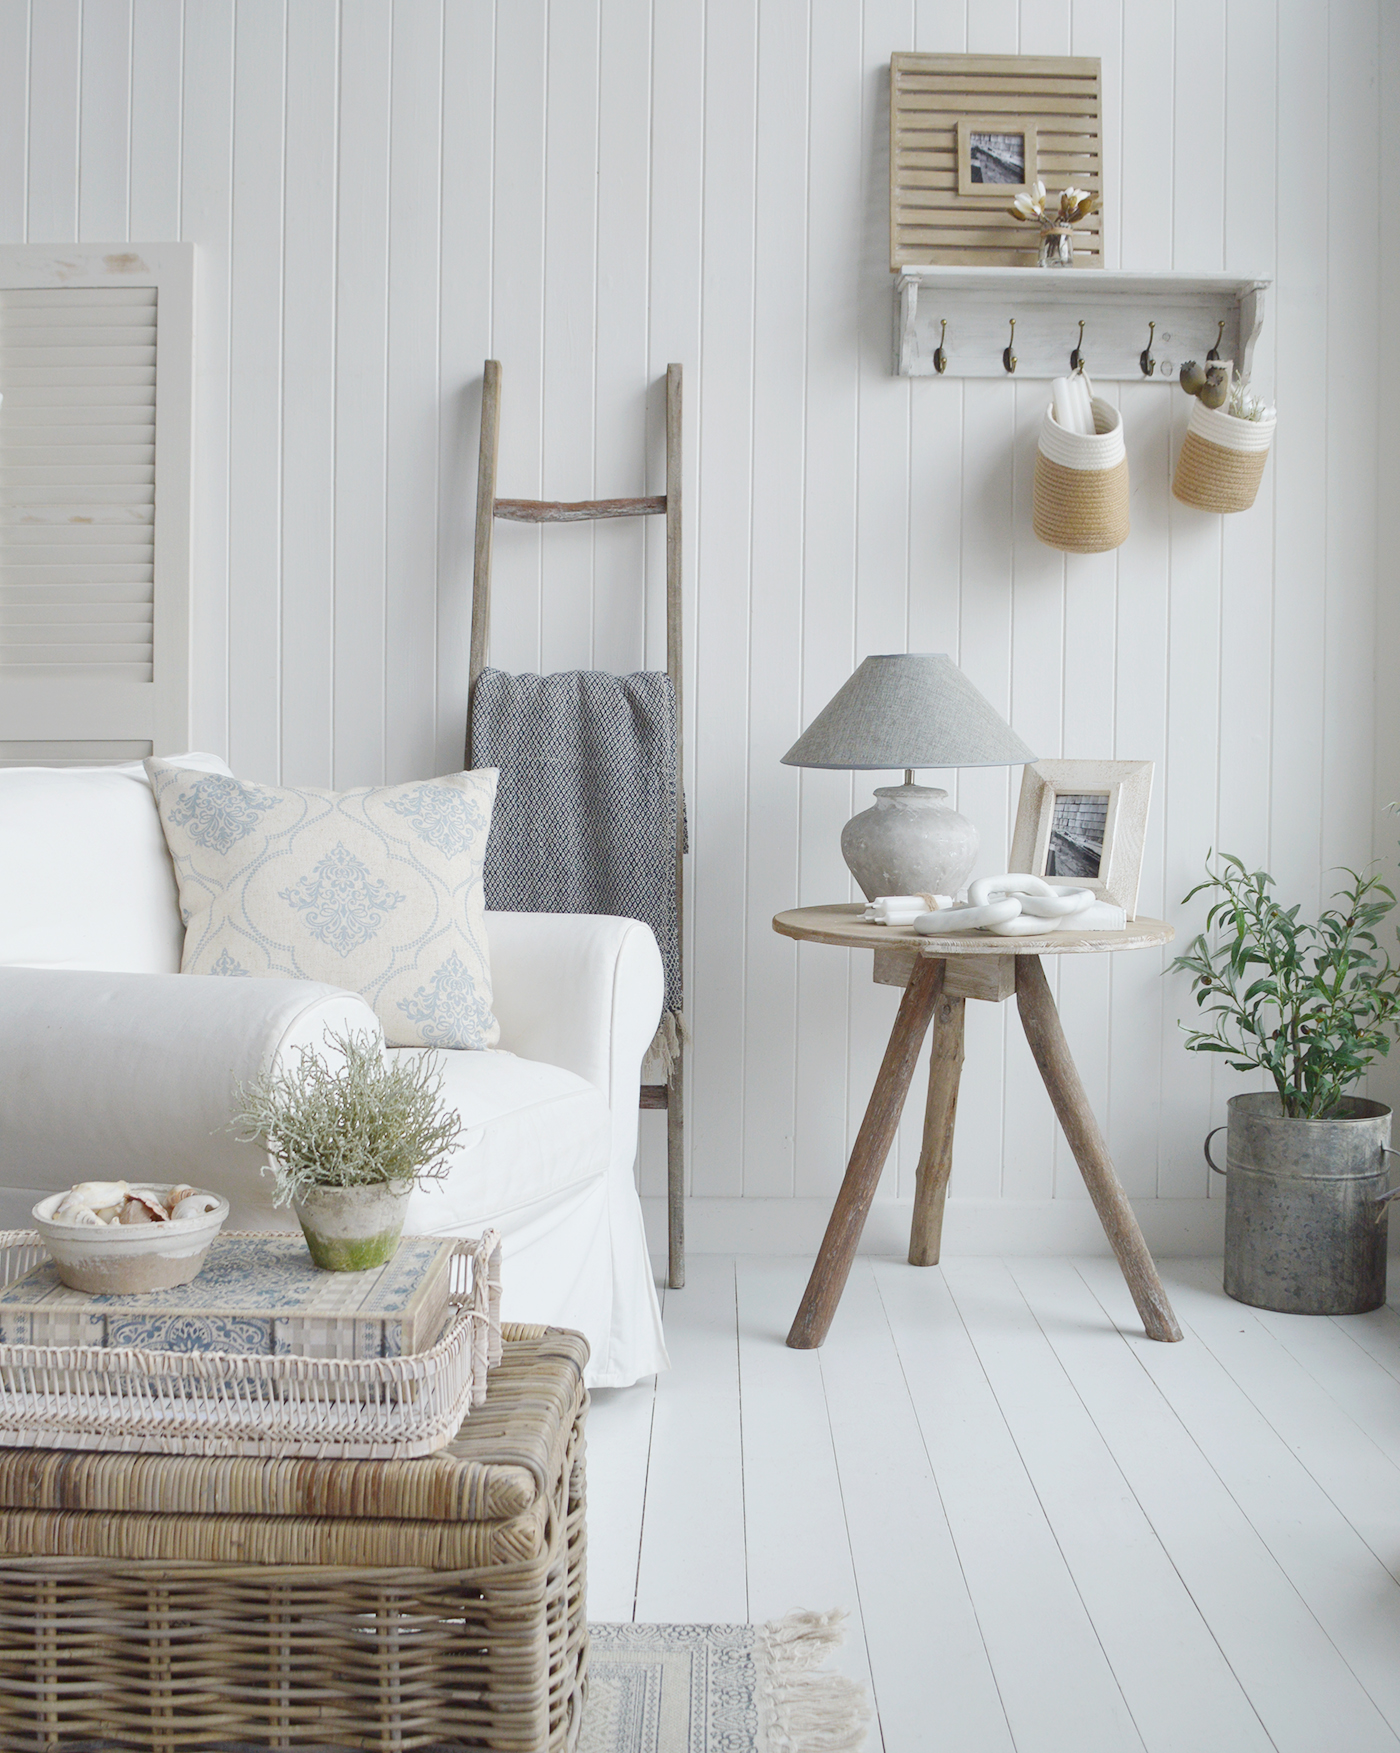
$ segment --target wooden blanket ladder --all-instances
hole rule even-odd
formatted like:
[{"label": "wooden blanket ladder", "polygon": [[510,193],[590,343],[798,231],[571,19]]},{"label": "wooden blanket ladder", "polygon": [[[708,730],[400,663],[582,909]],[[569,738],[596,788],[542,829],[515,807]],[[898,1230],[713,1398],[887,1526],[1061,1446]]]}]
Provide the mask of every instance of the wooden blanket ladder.
[{"label": "wooden blanket ladder", "polygon": [[[659,496],[567,502],[509,499],[496,497],[501,385],[501,363],[488,359],[484,371],[475,536],[469,682],[471,693],[486,662],[489,637],[494,522],[498,519],[530,523],[578,522],[605,518],[658,515],[666,518],[666,589],[667,671],[674,689],[676,708],[677,805],[675,875],[678,926],[684,945],[683,868],[684,818],[682,743],[682,366],[670,363],[666,376],[666,493]],[[668,1284],[672,1289],[684,1286],[684,1041],[678,1037],[667,1082],[641,1085],[640,1108],[667,1111],[668,1208]]]}]

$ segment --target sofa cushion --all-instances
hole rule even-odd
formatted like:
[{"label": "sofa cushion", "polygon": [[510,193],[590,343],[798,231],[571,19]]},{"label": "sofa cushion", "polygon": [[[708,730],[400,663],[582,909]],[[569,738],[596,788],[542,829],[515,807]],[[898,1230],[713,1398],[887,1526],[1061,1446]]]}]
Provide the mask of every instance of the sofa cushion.
[{"label": "sofa cushion", "polygon": [[196,775],[154,758],[145,763],[175,868],[186,929],[182,973],[305,978],[357,991],[374,1008],[390,1046],[488,1047],[500,1038],[492,1009],[482,874],[497,776],[494,768],[401,785],[336,792],[257,785],[222,776]]},{"label": "sofa cushion", "polygon": [[[184,936],[173,868],[142,763],[93,768],[22,767],[0,770],[0,965],[147,973],[178,973]],[[229,774],[217,755],[192,753],[168,757],[171,765],[210,774]]]},{"label": "sofa cushion", "polygon": [[443,1077],[442,1101],[459,1113],[464,1130],[450,1158],[447,1178],[426,1184],[414,1193],[407,1222],[413,1233],[469,1233],[472,1224],[530,1204],[606,1173],[610,1158],[611,1118],[607,1102],[593,1084],[562,1068],[497,1050],[488,1052],[446,1051],[434,1056]]}]

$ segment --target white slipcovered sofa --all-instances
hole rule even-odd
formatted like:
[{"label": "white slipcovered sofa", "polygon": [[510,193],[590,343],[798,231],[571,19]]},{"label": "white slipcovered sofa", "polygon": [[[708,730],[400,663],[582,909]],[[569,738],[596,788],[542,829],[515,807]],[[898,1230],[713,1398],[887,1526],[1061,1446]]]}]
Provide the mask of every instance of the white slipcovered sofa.
[{"label": "white slipcovered sofa", "polygon": [[[139,765],[98,769],[11,769],[0,773],[0,1227],[26,1227],[37,1198],[82,1178],[187,1179],[229,1198],[231,1228],[296,1228],[290,1212],[273,1208],[263,1152],[228,1129],[235,1084],[334,1031],[382,1032],[374,1011],[358,994],[310,981],[180,975],[182,928],[175,878],[146,776]],[[406,1226],[412,1233],[474,1236],[490,1225],[503,1232],[504,1318],[576,1327],[590,1342],[589,1383],[621,1387],[668,1365],[634,1180],[640,1065],[662,1009],[663,969],[652,932],[635,921],[590,915],[487,914],[498,1050],[437,1052],[446,1101],[459,1111],[464,1126],[446,1179],[414,1193]],[[215,756],[172,757],[207,772],[229,772]]]}]

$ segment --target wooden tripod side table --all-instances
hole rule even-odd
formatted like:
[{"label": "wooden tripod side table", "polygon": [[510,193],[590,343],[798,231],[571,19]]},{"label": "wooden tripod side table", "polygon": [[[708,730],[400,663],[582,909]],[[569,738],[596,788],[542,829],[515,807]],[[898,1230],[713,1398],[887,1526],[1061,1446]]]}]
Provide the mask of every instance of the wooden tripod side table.
[{"label": "wooden tripod side table", "polygon": [[1041,961],[1043,955],[1110,952],[1163,945],[1175,936],[1170,924],[1141,918],[1119,932],[1055,932],[1036,937],[1000,938],[973,933],[934,937],[864,922],[861,903],[791,909],[774,916],[774,930],[795,939],[875,951],[874,980],[903,987],[905,992],[819,1253],[786,1344],[795,1349],[821,1346],[837,1309],[901,1114],[924,1036],[933,1020],[934,1034],[909,1254],[910,1264],[928,1266],[938,1263],[963,1051],[965,999],[1000,1002],[1015,993],[1022,1026],[1054,1108],[1150,1339],[1177,1341],[1183,1337],[1146,1243],[1118,1178],[1068,1047]]}]

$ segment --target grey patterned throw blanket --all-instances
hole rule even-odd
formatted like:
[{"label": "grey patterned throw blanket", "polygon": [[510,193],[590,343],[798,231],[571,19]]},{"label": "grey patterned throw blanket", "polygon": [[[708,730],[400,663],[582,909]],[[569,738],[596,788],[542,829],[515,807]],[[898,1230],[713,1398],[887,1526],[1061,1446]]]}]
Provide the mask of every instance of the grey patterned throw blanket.
[{"label": "grey patterned throw blanket", "polygon": [[619,676],[597,671],[514,675],[487,667],[478,678],[473,698],[469,757],[475,767],[498,767],[500,775],[485,862],[485,892],[487,909],[601,913],[638,919],[653,929],[666,967],[666,1009],[679,1017],[683,1000],[675,883],[676,733],[674,689],[664,671]]}]

